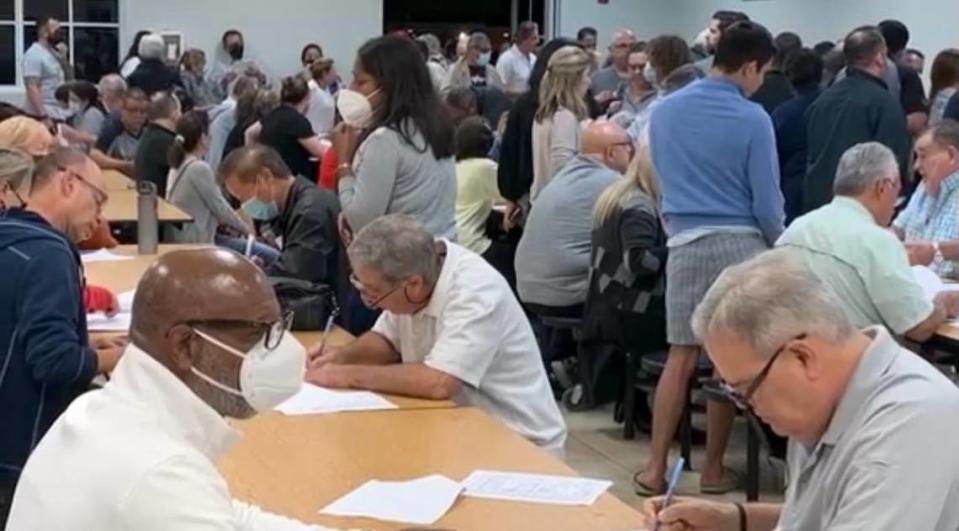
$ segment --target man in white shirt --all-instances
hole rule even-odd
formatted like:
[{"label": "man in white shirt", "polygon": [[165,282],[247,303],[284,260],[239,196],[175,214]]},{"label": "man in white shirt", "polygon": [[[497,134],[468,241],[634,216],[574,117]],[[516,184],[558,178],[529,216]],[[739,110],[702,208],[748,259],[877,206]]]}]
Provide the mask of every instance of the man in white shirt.
[{"label": "man in white shirt", "polygon": [[269,530],[298,531],[317,529],[232,499],[215,464],[240,435],[223,417],[244,419],[274,407],[300,389],[306,351],[286,330],[291,316],[283,314],[266,276],[251,262],[229,251],[207,248],[166,254],[150,267],[139,284],[133,306],[130,346],[105,387],[76,399],[39,443],[25,466],[15,494],[8,531],[107,530],[156,531],[179,530]]},{"label": "man in white shirt", "polygon": [[535,338],[526,316],[503,277],[481,257],[447,240],[436,240],[412,219],[397,214],[379,218],[359,232],[348,250],[353,272],[351,280],[368,306],[384,310],[373,330],[342,348],[310,351],[311,363],[306,379],[324,387],[362,389],[424,398],[452,400],[484,409],[521,435],[544,448],[561,453],[566,437],[566,426],[553,397]]},{"label": "man in white shirt", "polygon": [[23,57],[22,66],[24,82],[26,89],[26,110],[38,118],[65,119],[70,113],[60,107],[55,97],[55,91],[65,81],[65,73],[55,51],[56,45],[64,41],[58,19],[43,16],[36,21],[37,40],[28,48]]},{"label": "man in white shirt", "polygon": [[516,33],[513,46],[501,55],[497,63],[497,70],[505,85],[505,89],[508,95],[515,98],[526,92],[529,88],[529,80],[536,58],[533,52],[537,49],[540,38],[537,23],[529,21],[520,24]]}]

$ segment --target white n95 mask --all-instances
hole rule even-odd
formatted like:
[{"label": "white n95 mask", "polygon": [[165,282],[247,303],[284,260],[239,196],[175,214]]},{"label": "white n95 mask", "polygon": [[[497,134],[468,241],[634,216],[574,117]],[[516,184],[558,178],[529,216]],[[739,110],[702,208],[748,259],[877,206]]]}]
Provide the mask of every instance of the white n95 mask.
[{"label": "white n95 mask", "polygon": [[339,90],[336,103],[337,108],[345,123],[352,127],[359,128],[366,128],[371,125],[373,117],[373,109],[368,97],[358,92],[345,88]]},{"label": "white n95 mask", "polygon": [[298,340],[289,333],[284,333],[279,345],[271,351],[265,347],[266,335],[245,354],[213,337],[199,330],[193,329],[199,336],[214,345],[242,359],[238,390],[217,381],[193,367],[190,371],[211,385],[229,394],[243,397],[254,410],[261,413],[271,410],[292,396],[300,390],[304,379],[306,350]]}]

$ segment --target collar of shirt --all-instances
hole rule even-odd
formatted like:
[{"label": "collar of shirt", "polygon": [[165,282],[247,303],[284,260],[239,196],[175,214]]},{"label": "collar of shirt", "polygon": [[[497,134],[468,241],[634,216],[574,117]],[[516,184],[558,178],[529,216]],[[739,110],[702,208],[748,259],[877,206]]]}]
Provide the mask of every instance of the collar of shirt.
[{"label": "collar of shirt", "polygon": [[819,446],[826,445],[833,446],[843,437],[852,421],[862,408],[869,396],[875,389],[875,385],[879,380],[881,374],[885,372],[898,354],[900,347],[885,328],[877,326],[866,329],[864,333],[872,337],[872,341],[862,355],[855,371],[847,384],[846,388],[840,401],[834,412],[827,429],[821,438]]},{"label": "collar of shirt", "polygon": [[447,239],[442,238],[436,241],[444,243],[446,250],[446,254],[440,274],[434,287],[428,304],[418,314],[429,316],[438,319],[447,302],[451,288],[453,272],[456,267],[461,251],[457,246],[453,244]]},{"label": "collar of shirt", "polygon": [[710,87],[715,88],[715,89],[729,92],[733,92],[745,98],[746,97],[745,92],[741,86],[734,82],[728,79],[719,77],[706,77],[698,82]]},{"label": "collar of shirt", "polygon": [[858,67],[851,67],[847,69],[847,77],[856,77],[868,80],[880,85],[883,89],[888,90],[888,84],[882,79]]},{"label": "collar of shirt", "polygon": [[134,401],[150,405],[157,416],[157,420],[166,433],[196,448],[212,461],[216,461],[237,441],[240,435],[224,418],[204,402],[166,368],[151,356],[131,343],[127,348],[108,385],[115,392]]},{"label": "collar of shirt", "polygon": [[[939,192],[935,199],[947,197],[959,187],[959,171],[957,171],[943,179],[940,185]],[[923,190],[926,191],[925,183],[923,183]]]},{"label": "collar of shirt", "polygon": [[848,213],[854,214],[860,216],[872,224],[876,224],[875,218],[873,216],[859,201],[851,197],[839,196],[835,196],[832,201],[832,204]]},{"label": "collar of shirt", "polygon": [[534,57],[535,57],[533,53],[525,54],[519,49],[518,45],[513,44],[509,50],[509,52],[515,55],[516,57],[526,61],[527,62],[531,62]]}]

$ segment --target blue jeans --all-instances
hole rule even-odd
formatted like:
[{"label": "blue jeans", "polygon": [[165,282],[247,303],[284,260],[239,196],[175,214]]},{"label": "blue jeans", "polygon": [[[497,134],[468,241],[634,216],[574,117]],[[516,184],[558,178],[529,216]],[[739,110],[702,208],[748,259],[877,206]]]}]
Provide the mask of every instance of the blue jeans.
[{"label": "blue jeans", "polygon": [[[251,256],[258,258],[264,269],[268,268],[271,265],[280,257],[280,251],[268,245],[258,242],[254,242],[251,251]],[[229,249],[242,255],[246,253],[247,242],[247,238],[235,238],[218,235],[215,238],[215,245]]]}]

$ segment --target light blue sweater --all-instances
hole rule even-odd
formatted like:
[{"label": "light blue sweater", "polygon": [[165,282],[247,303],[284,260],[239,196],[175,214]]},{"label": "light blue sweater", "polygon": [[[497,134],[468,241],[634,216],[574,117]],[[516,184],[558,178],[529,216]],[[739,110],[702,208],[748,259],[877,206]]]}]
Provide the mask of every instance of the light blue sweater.
[{"label": "light blue sweater", "polygon": [[774,129],[770,118],[761,106],[748,100],[738,85],[722,79],[708,78],[696,82],[664,98],[653,113],[650,124],[650,146],[653,163],[661,183],[664,221],[670,238],[685,231],[706,227],[734,226],[758,228],[771,246],[783,231],[784,213]]}]

